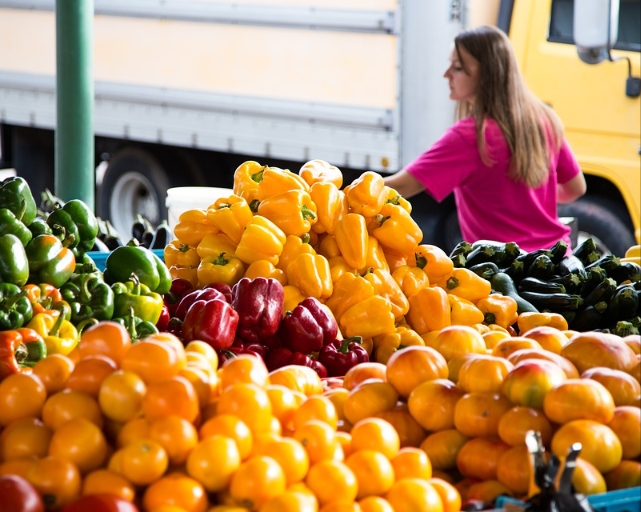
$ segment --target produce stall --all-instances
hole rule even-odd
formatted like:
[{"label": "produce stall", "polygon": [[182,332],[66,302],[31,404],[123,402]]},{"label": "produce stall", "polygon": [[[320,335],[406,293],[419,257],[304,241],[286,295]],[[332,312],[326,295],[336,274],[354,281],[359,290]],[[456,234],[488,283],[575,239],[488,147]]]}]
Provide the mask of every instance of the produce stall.
[{"label": "produce stall", "polygon": [[424,242],[409,203],[372,171],[346,184],[339,168],[314,159],[295,172],[248,161],[237,168],[230,195],[214,199],[208,208],[183,211],[173,229],[163,226],[152,235],[141,218],[129,234],[115,233],[80,200],[63,201],[46,194],[38,205],[25,181],[15,176],[0,183],[0,510],[195,512],[250,511],[450,511],[518,507],[570,499],[600,511],[637,510],[641,501],[641,256],[637,245],[622,258],[600,253],[591,238],[569,252],[565,242],[527,253],[514,243],[462,242],[450,253]]}]

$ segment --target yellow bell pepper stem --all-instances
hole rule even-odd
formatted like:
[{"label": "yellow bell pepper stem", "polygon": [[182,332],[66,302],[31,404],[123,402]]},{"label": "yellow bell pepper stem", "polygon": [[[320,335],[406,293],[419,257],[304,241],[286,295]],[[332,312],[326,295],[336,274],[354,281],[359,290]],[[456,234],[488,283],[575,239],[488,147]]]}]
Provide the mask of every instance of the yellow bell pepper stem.
[{"label": "yellow bell pepper stem", "polygon": [[192,247],[196,247],[207,234],[214,234],[219,232],[218,228],[212,225],[207,218],[207,214],[205,210],[195,209],[184,211],[179,217],[178,222],[174,228],[174,235],[180,242]]},{"label": "yellow bell pepper stem", "polygon": [[387,198],[385,187],[385,182],[380,174],[370,171],[366,171],[351,183],[346,193],[349,206],[352,212],[367,217],[372,217],[379,214]]},{"label": "yellow bell pepper stem", "polygon": [[330,183],[340,190],[343,183],[343,175],[339,168],[336,167],[323,160],[317,159],[308,161],[304,164],[299,171],[299,174],[311,188],[315,183]]},{"label": "yellow bell pepper stem", "polygon": [[497,324],[504,328],[506,328],[516,323],[518,318],[518,306],[514,298],[497,293],[490,293],[487,297],[480,299],[476,304],[479,310],[484,314],[484,318],[483,322],[487,324]]},{"label": "yellow bell pepper stem", "polygon": [[213,203],[207,210],[207,217],[211,224],[217,227],[221,232],[225,234],[236,244],[238,243],[246,226],[253,214],[247,201],[242,197],[234,195],[224,198],[220,198]]},{"label": "yellow bell pepper stem", "polygon": [[548,326],[553,327],[559,330],[568,330],[568,322],[560,313],[544,312],[540,313],[532,312],[524,312],[518,315],[517,322],[518,329],[520,335],[535,327],[542,326]]},{"label": "yellow bell pepper stem", "polygon": [[377,295],[373,295],[355,304],[345,311],[339,319],[339,325],[341,330],[346,337],[360,336],[365,337],[381,335],[393,332],[395,327],[395,322],[391,304],[387,299]]},{"label": "yellow bell pepper stem", "polygon": [[400,206],[391,203],[387,203],[382,206],[380,213],[376,217],[379,227],[373,230],[373,235],[386,250],[398,252],[402,254],[410,254],[414,253],[423,236],[422,230],[407,211]]},{"label": "yellow bell pepper stem", "polygon": [[164,247],[164,262],[169,267],[176,265],[177,266],[197,266],[200,262],[200,257],[197,252],[196,248],[183,243],[178,239],[174,239]]},{"label": "yellow bell pepper stem", "polygon": [[429,244],[420,244],[415,250],[408,254],[407,264],[413,266],[421,268],[427,275],[431,284],[437,284],[441,281],[443,281],[450,277],[454,268],[454,264],[447,253],[437,246]]},{"label": "yellow bell pepper stem", "polygon": [[257,199],[261,202],[270,197],[294,190],[300,190],[308,192],[310,187],[300,176],[286,169],[282,169],[275,167],[267,167],[262,172],[262,176],[258,185],[257,195]]},{"label": "yellow bell pepper stem", "polygon": [[389,203],[397,205],[401,207],[409,213],[413,212],[412,211],[412,206],[410,202],[406,199],[401,196],[396,190],[390,187],[386,186],[385,188],[386,194],[386,203]]},{"label": "yellow bell pepper stem", "polygon": [[486,298],[491,292],[491,285],[489,281],[472,271],[466,268],[454,268],[452,274],[442,286],[448,293],[453,294],[466,299],[476,304],[481,299]]},{"label": "yellow bell pepper stem", "polygon": [[371,269],[362,276],[371,283],[374,288],[375,294],[379,295],[387,299],[391,305],[391,309],[396,321],[400,321],[409,310],[409,301],[397,283],[389,272],[389,271],[381,269]]},{"label": "yellow bell pepper stem", "polygon": [[417,267],[412,267],[408,265],[401,265],[392,272],[392,276],[402,290],[406,297],[410,297],[415,294],[421,289],[430,286],[429,278],[423,270]]},{"label": "yellow bell pepper stem", "polygon": [[359,273],[365,273],[369,268],[381,269],[389,271],[389,266],[383,249],[376,238],[370,235],[368,238],[368,244],[366,256],[366,264],[364,268],[359,269]]},{"label": "yellow bell pepper stem", "polygon": [[234,174],[233,183],[233,193],[236,195],[244,198],[249,205],[257,198],[258,187],[259,181],[262,180],[262,173],[267,167],[260,164],[254,161],[246,161],[237,167]]},{"label": "yellow bell pepper stem", "polygon": [[336,223],[335,235],[337,244],[346,262],[352,267],[358,269],[364,268],[367,262],[368,239],[368,235],[366,222],[364,216],[354,213],[348,213]]},{"label": "yellow bell pepper stem", "polygon": [[350,272],[346,272],[334,285],[334,290],[332,294],[325,303],[337,319],[340,319],[347,310],[356,304],[374,295],[374,289],[373,285],[362,277]]},{"label": "yellow bell pepper stem", "polygon": [[267,260],[276,265],[282,252],[284,244],[286,240],[286,236],[281,229],[268,219],[259,215],[254,215],[247,225],[235,252],[236,257],[248,265],[259,260]]},{"label": "yellow bell pepper stem", "polygon": [[475,304],[468,300],[449,293],[448,298],[451,310],[451,321],[452,325],[464,325],[471,326],[484,322],[484,314]]},{"label": "yellow bell pepper stem", "polygon": [[68,355],[75,348],[79,341],[79,335],[75,326],[69,321],[64,319],[64,315],[52,315],[43,313],[39,313],[34,316],[27,325],[27,327],[34,330],[44,339],[47,349],[47,354],[52,354],[56,353],[64,355]]},{"label": "yellow bell pepper stem", "polygon": [[282,193],[270,196],[259,203],[257,214],[269,219],[275,224],[287,235],[301,236],[309,232],[312,225],[317,221],[316,206],[307,192],[302,190],[292,190]]},{"label": "yellow bell pepper stem", "polygon": [[424,346],[425,342],[417,332],[406,326],[396,326],[394,332],[379,336],[374,338],[374,361],[386,364],[391,356],[397,351],[410,346]]},{"label": "yellow bell pepper stem", "polygon": [[293,311],[298,304],[307,298],[296,286],[290,285],[285,285],[284,288],[283,315],[288,311]]},{"label": "yellow bell pepper stem", "polygon": [[196,251],[200,259],[208,257],[216,257],[224,252],[228,254],[234,254],[237,246],[229,237],[229,236],[223,233],[217,233],[215,234],[208,234],[203,238],[196,248]]},{"label": "yellow bell pepper stem", "polygon": [[417,332],[421,335],[433,331],[439,331],[444,328],[451,325],[451,311],[447,294],[444,289],[437,286],[431,286],[422,289],[408,299],[410,306],[409,310],[405,317],[409,325]]},{"label": "yellow bell pepper stem", "polygon": [[286,272],[288,283],[298,287],[303,295],[316,298],[323,302],[332,295],[333,289],[333,283],[331,279],[329,264],[327,260],[324,256],[308,253],[300,253],[288,266]]},{"label": "yellow bell pepper stem", "polygon": [[252,263],[246,268],[244,276],[253,280],[258,277],[273,278],[280,282],[283,286],[287,284],[287,280],[285,272],[269,261],[265,260],[259,260]]},{"label": "yellow bell pepper stem", "polygon": [[280,258],[276,267],[282,271],[286,272],[288,266],[299,254],[308,253],[315,255],[316,253],[315,249],[308,243],[309,237],[307,233],[302,236],[288,235],[286,239]]},{"label": "yellow bell pepper stem", "polygon": [[232,287],[235,284],[244,276],[245,268],[242,261],[232,255],[223,252],[217,256],[208,256],[202,259],[197,270],[198,280],[200,287],[215,283],[225,283]]},{"label": "yellow bell pepper stem", "polygon": [[311,185],[310,194],[312,200],[317,207],[318,221],[312,225],[312,230],[318,233],[326,233],[333,234],[336,222],[349,212],[349,207],[345,193],[331,182],[318,182]]}]

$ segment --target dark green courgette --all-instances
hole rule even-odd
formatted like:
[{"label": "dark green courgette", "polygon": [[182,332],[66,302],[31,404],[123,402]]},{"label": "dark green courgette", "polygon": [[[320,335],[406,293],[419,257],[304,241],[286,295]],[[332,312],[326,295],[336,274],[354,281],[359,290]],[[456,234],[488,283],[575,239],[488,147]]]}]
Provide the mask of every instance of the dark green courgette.
[{"label": "dark green courgette", "polygon": [[533,304],[521,297],[517,290],[514,282],[508,274],[503,272],[498,272],[491,277],[490,283],[493,290],[503,295],[512,297],[517,303],[517,311],[519,314],[525,312],[540,312]]},{"label": "dark green courgette", "polygon": [[637,314],[637,310],[639,306],[639,292],[630,284],[623,284],[618,286],[608,304],[608,309],[606,321],[609,324],[613,324],[618,321],[623,320],[628,320],[632,318]]},{"label": "dark green courgette", "polygon": [[466,265],[466,258],[463,253],[459,253],[450,257],[455,268],[464,268]]},{"label": "dark green courgette", "polygon": [[527,270],[536,259],[538,257],[542,255],[547,255],[545,256],[551,257],[551,252],[547,249],[538,249],[533,251],[528,252],[517,257],[515,261],[520,261],[523,263],[525,272],[527,272]]},{"label": "dark green courgette", "polygon": [[473,248],[472,244],[468,242],[463,240],[456,244],[456,245],[451,252],[449,256],[451,258],[459,254],[466,256]]},{"label": "dark green courgette", "polygon": [[551,254],[550,257],[555,265],[559,263],[566,255],[568,248],[568,244],[564,240],[560,240],[552,246],[549,250]]},{"label": "dark green courgette", "polygon": [[555,266],[552,260],[549,256],[545,254],[541,254],[535,259],[526,271],[525,277],[534,277],[539,279],[546,280],[550,278],[553,274],[555,270]]},{"label": "dark green courgette", "polygon": [[523,262],[517,259],[512,262],[508,267],[501,269],[501,272],[505,273],[511,277],[514,283],[518,283],[524,276],[524,266]]},{"label": "dark green courgette", "polygon": [[598,249],[595,240],[590,237],[585,239],[580,243],[573,249],[573,254],[583,261],[586,265],[586,259],[590,253],[598,253]]},{"label": "dark green courgette", "polygon": [[574,255],[569,255],[562,258],[560,262],[556,266],[555,272],[561,276],[569,274],[575,274],[579,276],[583,282],[587,277],[587,272],[584,265],[580,259]]},{"label": "dark green courgette", "polygon": [[576,274],[571,273],[564,275],[555,275],[548,280],[555,283],[560,283],[564,285],[568,293],[574,293],[578,294],[582,286],[584,281]]},{"label": "dark green courgette", "polygon": [[610,271],[608,274],[611,277],[619,284],[623,283],[625,281],[636,282],[641,281],[641,266],[633,262],[629,261],[627,262],[621,262],[620,265]]},{"label": "dark green courgette", "polygon": [[613,332],[616,335],[620,337],[625,337],[631,335],[638,335],[640,332],[638,328],[630,321],[618,321],[614,327]]},{"label": "dark green courgette", "polygon": [[573,321],[569,323],[569,328],[581,332],[590,331],[604,327],[604,313],[607,311],[608,305],[606,301],[601,301],[589,306],[577,313]]},{"label": "dark green courgette", "polygon": [[585,267],[587,271],[591,267],[599,265],[609,274],[622,264],[621,263],[620,258],[612,254],[608,254],[603,256],[593,263],[592,263]]},{"label": "dark green courgette", "polygon": [[468,269],[489,281],[492,276],[501,271],[495,262],[484,262],[473,266],[468,268]]},{"label": "dark green courgette", "polygon": [[615,280],[611,278],[606,278],[593,289],[588,295],[584,297],[584,305],[588,306],[596,304],[597,302],[604,301],[607,303],[611,300],[617,288],[617,284]]},{"label": "dark green courgette", "polygon": [[539,279],[535,277],[525,277],[519,283],[518,288],[519,292],[524,291],[529,291],[543,293],[566,293],[565,286],[561,283],[556,283]]},{"label": "dark green courgette", "polygon": [[586,279],[582,285],[579,293],[584,297],[588,295],[604,280],[608,277],[607,273],[601,266],[592,267],[586,271],[587,275]]},{"label": "dark green courgette", "polygon": [[478,264],[486,262],[499,262],[502,256],[497,255],[498,247],[487,244],[475,246],[473,250],[466,255],[466,267],[469,268]]},{"label": "dark green courgette", "polygon": [[570,310],[576,310],[582,305],[583,301],[581,296],[576,294],[560,293],[550,293],[552,294],[524,291],[520,292],[521,297],[532,304],[540,310],[549,310],[555,312]]}]

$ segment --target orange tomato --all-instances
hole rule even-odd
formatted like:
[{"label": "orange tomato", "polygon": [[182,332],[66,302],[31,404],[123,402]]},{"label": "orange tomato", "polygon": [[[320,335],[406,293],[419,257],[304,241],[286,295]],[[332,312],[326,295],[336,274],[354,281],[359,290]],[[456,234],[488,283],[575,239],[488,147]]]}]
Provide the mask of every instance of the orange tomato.
[{"label": "orange tomato", "polygon": [[506,397],[497,393],[475,393],[467,393],[456,403],[454,411],[454,427],[467,437],[498,435],[498,424],[502,415],[513,406]]},{"label": "orange tomato", "polygon": [[641,356],[636,356],[639,358],[635,365],[629,370],[629,374],[638,382],[641,383]]},{"label": "orange tomato", "polygon": [[607,424],[620,440],[622,447],[622,455],[623,459],[635,459],[641,455],[641,409],[633,406],[619,406],[614,408],[613,419]]},{"label": "orange tomato", "polygon": [[562,349],[560,355],[570,360],[581,374],[590,368],[597,367],[606,367],[629,372],[637,362],[636,355],[632,349],[618,336],[607,333],[591,331],[574,335]]},{"label": "orange tomato", "polygon": [[241,460],[245,460],[251,452],[253,441],[253,437],[251,431],[243,421],[233,414],[220,414],[207,420],[200,426],[198,434],[201,440],[216,435],[226,436],[234,440],[236,444]]},{"label": "orange tomato", "polygon": [[569,379],[549,390],[544,399],[543,406],[544,413],[551,421],[561,424],[577,419],[588,419],[607,424],[613,417],[615,404],[610,393],[602,384],[595,380],[583,379]]},{"label": "orange tomato", "polygon": [[398,452],[400,448],[400,438],[395,428],[388,422],[379,418],[372,417],[363,419],[353,425],[350,433],[352,437],[351,447],[353,451],[368,449],[379,451],[389,458],[394,457]]},{"label": "orange tomato", "polygon": [[71,462],[64,458],[51,456],[48,456],[43,458],[34,460],[27,470],[25,477],[36,489],[40,495],[47,497],[47,508],[51,510],[56,510],[73,501],[80,495],[81,487],[81,477],[77,467]]},{"label": "orange tomato", "polygon": [[64,389],[66,382],[74,368],[74,363],[70,357],[60,354],[50,354],[38,361],[33,368],[33,373],[39,377],[47,390],[47,394],[50,395]]},{"label": "orange tomato", "polygon": [[153,420],[150,424],[148,433],[149,439],[156,441],[164,448],[167,453],[170,465],[179,465],[185,462],[189,454],[196,445],[198,441],[198,432],[193,424],[186,419],[175,415],[171,415]]},{"label": "orange tomato", "polygon": [[526,359],[538,359],[550,361],[563,369],[568,379],[569,378],[579,378],[579,373],[575,366],[567,359],[559,355],[549,351],[537,349],[527,348],[517,350],[511,353],[506,359],[515,365]]},{"label": "orange tomato", "polygon": [[515,406],[504,413],[499,420],[498,427],[498,435],[504,442],[511,446],[524,445],[527,431],[534,430],[540,433],[542,442],[544,446],[548,446],[552,437],[553,429],[552,425],[547,417],[539,410],[534,408],[521,406]]},{"label": "orange tomato", "polygon": [[165,380],[155,381],[148,384],[146,392],[142,399],[141,406],[143,414],[151,421],[172,415],[176,415],[185,419],[191,423],[199,416],[199,403],[197,394],[192,384],[185,378],[178,375]]},{"label": "orange tomato", "polygon": [[604,367],[594,367],[585,371],[581,376],[582,378],[595,380],[603,385],[611,394],[616,406],[631,405],[641,408],[641,384],[633,377],[629,374],[623,371]]},{"label": "orange tomato", "polygon": [[466,492],[466,500],[477,500],[486,503],[494,502],[499,496],[504,495],[508,496],[511,494],[511,490],[494,478],[489,480],[479,482],[474,480],[468,481],[469,485]]},{"label": "orange tomato", "polygon": [[390,490],[384,497],[390,504],[395,511],[412,512],[422,512],[426,511],[441,512],[444,510],[443,502],[438,491],[429,482],[422,479],[414,478],[409,478],[396,481]]},{"label": "orange tomato", "polygon": [[254,435],[270,431],[270,427],[272,415],[271,403],[267,394],[266,390],[253,383],[237,383],[228,387],[221,395],[217,403],[217,414],[231,414],[235,415],[239,418],[247,425]]},{"label": "orange tomato", "polygon": [[168,468],[168,457],[166,452],[160,444],[154,441],[147,439],[141,439],[132,441],[114,453],[108,467],[120,474],[129,481],[136,485],[147,485],[153,482],[162,476]]},{"label": "orange tomato", "polygon": [[446,379],[449,373],[446,359],[443,355],[433,348],[425,346],[413,345],[397,351],[388,359],[386,374],[387,381],[396,389],[400,396],[407,398],[415,387],[424,381],[438,379]]},{"label": "orange tomato", "polygon": [[628,345],[633,351],[637,355],[641,354],[641,335],[637,334],[632,334],[626,336],[622,338],[622,341]]},{"label": "orange tomato", "polygon": [[559,367],[548,361],[528,359],[518,363],[513,370],[508,373],[504,380],[503,387],[503,394],[515,405],[519,405],[538,408],[542,407],[545,396],[549,390],[555,387],[567,379],[565,372]]},{"label": "orange tomato", "polygon": [[413,389],[408,398],[407,402],[410,413],[423,428],[429,431],[437,431],[453,428],[454,424],[454,412],[457,402],[462,398],[465,393],[461,388],[452,382],[446,379],[436,379],[421,383]]},{"label": "orange tomato", "polygon": [[497,330],[491,330],[482,334],[487,350],[491,350],[495,347],[498,342],[502,340],[510,337],[510,335],[507,331]]},{"label": "orange tomato", "polygon": [[504,358],[490,355],[479,354],[478,357],[472,358],[463,363],[459,370],[457,383],[460,388],[466,392],[491,392],[496,393],[501,391],[502,384],[505,377],[515,366]]},{"label": "orange tomato", "polygon": [[27,473],[37,459],[32,457],[21,457],[5,461],[0,464],[0,475],[17,475],[22,477],[26,479]]},{"label": "orange tomato", "polygon": [[164,476],[153,482],[145,489],[142,500],[143,506],[148,511],[158,510],[162,507],[171,506],[179,508],[179,510],[187,512],[205,512],[210,504],[204,488],[199,482],[183,474],[176,472]]},{"label": "orange tomato", "polygon": [[499,459],[506,452],[510,450],[510,446],[505,443],[497,437],[475,437],[466,442],[460,450],[457,456],[457,467],[459,471],[464,477],[482,480],[491,480],[496,479]]},{"label": "orange tomato", "polygon": [[273,458],[281,467],[285,473],[286,487],[302,481],[308,472],[310,465],[309,457],[304,447],[297,441],[291,438],[277,438],[268,440],[260,446],[255,455],[261,455]]},{"label": "orange tomato", "polygon": [[189,454],[186,464],[187,474],[202,484],[208,492],[217,492],[226,488],[231,480],[232,475],[240,467],[241,459],[237,446],[232,438],[221,435],[212,435],[199,441]]},{"label": "orange tomato", "polygon": [[16,373],[4,378],[0,383],[0,426],[6,426],[10,423],[16,420],[27,417],[38,417],[41,413],[47,397],[47,392],[45,386],[37,375],[24,373]]},{"label": "orange tomato", "polygon": [[394,470],[395,480],[399,480],[403,478],[417,478],[430,479],[432,476],[432,466],[429,458],[425,451],[419,448],[413,447],[402,447],[390,461]]},{"label": "orange tomato", "polygon": [[378,496],[369,496],[357,502],[361,512],[394,512],[389,502],[382,497]]},{"label": "orange tomato", "polygon": [[396,390],[390,383],[376,379],[369,379],[361,382],[350,390],[343,405],[343,413],[348,422],[353,424],[363,419],[374,415],[381,412],[391,410],[397,403],[399,396]]},{"label": "orange tomato", "polygon": [[117,322],[113,321],[103,321],[89,327],[82,332],[80,343],[78,345],[81,359],[90,355],[104,355],[111,358],[119,367],[124,356],[131,346],[131,338],[125,327]]},{"label": "orange tomato", "polygon": [[344,415],[344,404],[346,399],[350,392],[350,391],[343,387],[338,387],[327,390],[323,393],[333,404],[336,410],[337,416],[339,421],[346,419]]},{"label": "orange tomato", "polygon": [[24,457],[29,457],[40,458],[47,455],[50,441],[52,436],[52,431],[44,425],[40,419],[33,417],[25,417],[11,422],[0,433],[0,461],[7,461]]},{"label": "orange tomato", "polygon": [[246,506],[251,509],[258,509],[271,499],[284,493],[286,488],[286,480],[284,471],[276,461],[270,457],[264,456],[254,456],[241,463],[240,467],[234,472],[229,485],[230,496],[235,503]]},{"label": "orange tomato", "polygon": [[282,494],[269,500],[262,505],[258,512],[318,512],[318,504],[316,498],[309,493],[301,492],[297,490],[289,489]]},{"label": "orange tomato", "polygon": [[309,488],[316,496],[321,506],[335,501],[354,502],[358,492],[358,481],[355,474],[344,462],[333,460],[326,460],[315,463],[311,466],[305,480],[306,484]]},{"label": "orange tomato", "polygon": [[607,489],[611,491],[623,489],[627,489],[641,486],[641,462],[630,460],[622,460],[619,465],[605,475],[605,480],[607,485]]},{"label": "orange tomato", "polygon": [[59,426],[54,432],[49,445],[49,455],[66,459],[75,464],[79,471],[83,474],[101,467],[107,458],[108,450],[107,442],[101,429],[94,423],[83,417],[76,417]]},{"label": "orange tomato", "polygon": [[306,399],[306,395],[292,390],[280,384],[270,384],[265,388],[272,407],[272,415],[278,419],[284,428],[289,428],[292,415],[296,408]]},{"label": "orange tomato", "polygon": [[456,468],[456,461],[459,451],[467,442],[470,439],[455,429],[448,429],[429,434],[419,446],[428,456],[434,471],[447,471]]},{"label": "orange tomato", "polygon": [[336,439],[336,432],[331,426],[324,422],[316,420],[311,420],[297,429],[293,433],[293,438],[299,442],[306,449],[311,465],[324,460],[329,460],[333,458],[338,442]]},{"label": "orange tomato", "polygon": [[246,383],[253,383],[262,387],[266,386],[269,382],[269,373],[263,359],[249,354],[239,354],[238,356],[228,359],[222,367],[220,372],[221,388],[223,390],[233,384],[241,382]]},{"label": "orange tomato", "polygon": [[64,390],[48,397],[42,408],[42,419],[45,425],[51,429],[55,430],[68,421],[72,419],[81,417],[87,419],[102,428],[104,422],[100,408],[96,399],[86,393],[70,390]]},{"label": "orange tomato", "polygon": [[122,370],[117,370],[105,378],[102,383],[98,395],[98,400],[102,413],[107,417],[115,421],[122,422],[126,422],[140,414],[142,410],[142,399],[147,391],[147,387],[141,377],[134,372]]},{"label": "orange tomato", "polygon": [[387,369],[386,365],[375,361],[369,361],[354,366],[347,371],[343,379],[343,387],[349,390],[352,389],[362,382],[369,379],[379,379],[385,381]]},{"label": "orange tomato", "polygon": [[121,366],[123,370],[134,372],[140,376],[146,384],[166,380],[178,375],[180,370],[186,366],[186,357],[183,350],[182,354],[170,343],[155,341],[148,339],[144,339],[132,345],[122,359]]},{"label": "orange tomato", "polygon": [[85,495],[90,494],[109,494],[130,502],[135,498],[135,489],[133,485],[121,475],[107,469],[96,469],[85,476],[83,480],[81,494]]},{"label": "orange tomato", "polygon": [[316,395],[305,398],[307,399],[300,404],[296,410],[294,410],[291,419],[294,430],[308,421],[313,419],[323,421],[327,423],[335,429],[338,423],[338,417],[335,406],[330,399],[323,395]]},{"label": "orange tomato", "polygon": [[187,364],[187,366],[179,371],[178,375],[188,380],[192,385],[197,395],[200,409],[206,407],[217,393],[218,389],[219,381],[217,374],[213,372],[200,367]]},{"label": "orange tomato", "polygon": [[426,431],[416,420],[410,413],[406,404],[400,402],[393,410],[381,412],[374,416],[390,423],[398,433],[401,447],[418,447],[425,437]]},{"label": "orange tomato", "polygon": [[116,363],[109,357],[102,355],[92,355],[81,359],[75,366],[66,383],[65,388],[86,393],[94,397],[98,396],[101,383],[106,377],[118,369]]},{"label": "orange tomato", "polygon": [[461,496],[457,489],[449,482],[440,478],[431,478],[427,480],[437,492],[439,495],[443,504],[443,508],[444,512],[459,512],[461,509]]},{"label": "orange tomato", "polygon": [[439,333],[430,345],[439,352],[448,362],[456,357],[466,354],[472,353],[485,354],[486,350],[485,342],[482,336],[477,330],[472,327],[464,325],[452,325],[441,329]]},{"label": "orange tomato", "polygon": [[580,457],[576,458],[576,466],[571,481],[576,493],[579,493],[588,496],[594,494],[600,494],[604,493],[608,490],[606,484],[604,477],[593,465],[586,460]]},{"label": "orange tomato", "polygon": [[532,328],[524,333],[520,333],[520,336],[536,340],[544,350],[557,354],[559,354],[565,344],[567,344],[568,340],[567,336],[560,330],[554,327],[546,326],[538,326]]},{"label": "orange tomato", "polygon": [[294,391],[300,392],[308,396],[322,393],[323,389],[322,382],[319,375],[311,368],[299,365],[290,365],[276,369],[269,373],[269,382],[272,384],[280,384]]},{"label": "orange tomato", "polygon": [[592,420],[578,419],[564,424],[554,433],[551,443],[552,452],[558,456],[565,456],[570,446],[574,443],[582,443],[581,457],[596,467],[600,472],[605,473],[615,468],[622,461],[622,446],[619,439],[610,427]]},{"label": "orange tomato", "polygon": [[508,358],[510,354],[518,350],[525,349],[532,349],[543,350],[542,346],[535,340],[521,336],[512,336],[514,337],[507,338],[498,342],[492,350],[491,354],[498,357]]},{"label": "orange tomato", "polygon": [[460,368],[468,361],[476,358],[482,355],[481,354],[473,353],[469,353],[458,356],[452,359],[448,363],[448,379],[454,383],[458,383],[459,377]]},{"label": "orange tomato", "polygon": [[389,459],[380,452],[373,450],[356,450],[345,461],[345,465],[352,471],[356,478],[358,489],[356,499],[360,500],[368,496],[381,495],[389,491],[395,480],[395,476],[394,469]]},{"label": "orange tomato", "polygon": [[513,446],[499,457],[496,470],[496,479],[512,491],[512,493],[518,496],[526,495],[528,491],[530,482],[530,467],[529,463],[530,455],[526,445]]},{"label": "orange tomato", "polygon": [[198,353],[204,355],[208,361],[212,370],[218,370],[219,360],[218,355],[216,351],[212,346],[205,342],[200,340],[191,340],[185,347],[185,351],[187,354],[192,353]]}]

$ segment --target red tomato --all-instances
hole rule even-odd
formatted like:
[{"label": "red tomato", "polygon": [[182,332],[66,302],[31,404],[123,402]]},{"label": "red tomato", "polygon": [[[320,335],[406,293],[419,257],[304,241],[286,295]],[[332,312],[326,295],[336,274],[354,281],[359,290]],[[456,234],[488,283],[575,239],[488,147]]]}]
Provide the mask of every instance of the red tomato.
[{"label": "red tomato", "polygon": [[84,512],[88,511],[97,512],[139,512],[138,508],[130,502],[110,494],[91,494],[82,496],[65,506],[61,512]]},{"label": "red tomato", "polygon": [[40,496],[32,484],[22,477],[10,474],[0,476],[0,496],[2,496],[2,508],[3,512],[44,512],[44,507]]}]

